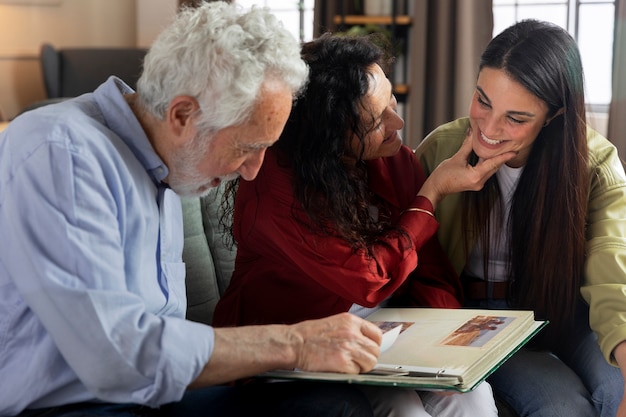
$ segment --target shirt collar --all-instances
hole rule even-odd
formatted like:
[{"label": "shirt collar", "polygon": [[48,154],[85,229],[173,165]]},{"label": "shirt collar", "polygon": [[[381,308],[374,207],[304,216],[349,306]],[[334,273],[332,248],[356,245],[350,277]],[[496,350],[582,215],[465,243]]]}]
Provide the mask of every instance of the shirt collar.
[{"label": "shirt collar", "polygon": [[134,90],[117,77],[112,76],[94,91],[94,97],[103,114],[107,126],[123,140],[142,164],[148,173],[152,177],[156,184],[161,184],[170,172],[162,159],[158,156],[144,130],[124,97],[125,94],[133,94]]}]

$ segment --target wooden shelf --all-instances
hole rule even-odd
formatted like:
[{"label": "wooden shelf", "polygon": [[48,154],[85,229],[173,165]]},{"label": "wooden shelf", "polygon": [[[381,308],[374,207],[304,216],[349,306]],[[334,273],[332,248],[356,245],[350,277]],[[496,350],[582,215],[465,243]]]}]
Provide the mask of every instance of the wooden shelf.
[{"label": "wooden shelf", "polygon": [[380,16],[358,15],[348,15],[342,16],[337,14],[334,18],[334,23],[338,25],[342,24],[351,25],[364,25],[368,24],[389,25],[395,24],[401,26],[408,26],[412,24],[411,16],[405,15],[397,15],[394,20],[392,16]]},{"label": "wooden shelf", "polygon": [[393,89],[394,93],[395,94],[400,95],[404,95],[408,94],[409,90],[409,86],[406,84],[396,84]]},{"label": "wooden shelf", "polygon": [[[346,30],[345,28],[357,26],[374,25],[390,27],[395,27],[394,35],[406,41],[408,35],[406,29],[412,25],[412,16],[404,14],[395,15],[375,15],[349,14],[345,15],[339,14],[333,16],[333,22],[335,26],[335,30]],[[406,102],[410,88],[406,81],[406,69],[404,69],[404,73],[398,77],[398,83],[394,83],[393,88],[393,92],[396,96],[399,102]],[[402,53],[406,53],[405,49]]]}]

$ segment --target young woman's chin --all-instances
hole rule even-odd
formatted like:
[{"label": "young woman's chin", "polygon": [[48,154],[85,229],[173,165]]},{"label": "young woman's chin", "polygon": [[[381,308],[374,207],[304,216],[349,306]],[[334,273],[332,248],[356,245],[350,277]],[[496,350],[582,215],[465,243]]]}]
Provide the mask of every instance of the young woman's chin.
[{"label": "young woman's chin", "polygon": [[474,137],[473,144],[473,150],[479,158],[483,159],[487,159],[498,155],[505,152],[504,146],[500,144],[496,146],[490,145],[492,146],[486,144],[481,140]]}]

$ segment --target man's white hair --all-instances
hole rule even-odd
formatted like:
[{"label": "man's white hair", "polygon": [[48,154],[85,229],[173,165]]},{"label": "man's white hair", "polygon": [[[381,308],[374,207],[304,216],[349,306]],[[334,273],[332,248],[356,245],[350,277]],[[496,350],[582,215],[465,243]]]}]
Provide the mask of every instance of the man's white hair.
[{"label": "man's white hair", "polygon": [[243,12],[239,6],[220,1],[206,3],[196,8],[183,8],[172,23],[157,38],[145,57],[142,74],[136,86],[141,106],[156,118],[163,120],[171,100],[180,95],[189,95],[198,100],[201,112],[196,127],[201,131],[214,132],[225,127],[241,124],[248,118],[264,81],[277,80],[290,87],[295,98],[305,84],[309,70],[301,58],[299,43],[266,8],[256,8]]}]

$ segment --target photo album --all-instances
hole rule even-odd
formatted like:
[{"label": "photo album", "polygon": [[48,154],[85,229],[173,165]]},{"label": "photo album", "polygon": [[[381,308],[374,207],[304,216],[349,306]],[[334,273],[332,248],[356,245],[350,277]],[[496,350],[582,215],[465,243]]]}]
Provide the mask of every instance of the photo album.
[{"label": "photo album", "polygon": [[419,308],[382,308],[366,318],[376,324],[384,331],[378,363],[372,371],[358,375],[321,372],[307,372],[296,370],[275,371],[262,374],[262,378],[319,380],[374,385],[397,386],[426,390],[449,390],[461,392],[471,391],[525,344],[546,325],[547,321],[534,320],[533,311],[515,310],[448,309]]}]

